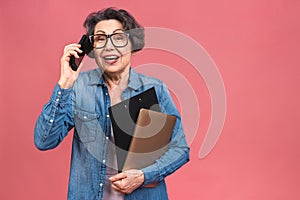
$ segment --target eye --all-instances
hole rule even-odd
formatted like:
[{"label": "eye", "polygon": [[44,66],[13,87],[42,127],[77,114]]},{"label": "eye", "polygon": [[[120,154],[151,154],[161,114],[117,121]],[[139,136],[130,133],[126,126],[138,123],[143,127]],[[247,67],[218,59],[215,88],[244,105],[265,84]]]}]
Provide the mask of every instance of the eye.
[{"label": "eye", "polygon": [[106,35],[95,35],[94,38],[94,42],[101,42],[106,41]]},{"label": "eye", "polygon": [[116,34],[113,39],[118,40],[124,40],[126,36],[124,35],[126,34],[121,33],[120,34]]}]

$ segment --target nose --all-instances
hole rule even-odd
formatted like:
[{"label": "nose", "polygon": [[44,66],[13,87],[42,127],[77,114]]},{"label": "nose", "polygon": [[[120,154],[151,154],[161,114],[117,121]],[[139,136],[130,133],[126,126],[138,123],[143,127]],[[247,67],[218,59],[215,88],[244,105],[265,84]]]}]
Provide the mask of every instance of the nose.
[{"label": "nose", "polygon": [[107,41],[105,46],[105,50],[109,50],[114,49],[114,45],[112,43],[111,38],[107,38]]}]

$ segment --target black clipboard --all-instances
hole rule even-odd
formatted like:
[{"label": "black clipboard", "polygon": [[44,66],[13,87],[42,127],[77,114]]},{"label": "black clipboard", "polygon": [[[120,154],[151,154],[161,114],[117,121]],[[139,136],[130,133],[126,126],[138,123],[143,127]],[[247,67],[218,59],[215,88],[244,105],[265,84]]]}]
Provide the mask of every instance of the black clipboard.
[{"label": "black clipboard", "polygon": [[119,103],[112,106],[108,108],[112,125],[114,137],[116,148],[116,152],[118,167],[118,171],[121,172],[123,168],[125,162],[132,138],[139,113],[142,108],[151,110],[159,112],[161,111],[158,102],[157,96],[154,87],[151,88],[143,92]]}]

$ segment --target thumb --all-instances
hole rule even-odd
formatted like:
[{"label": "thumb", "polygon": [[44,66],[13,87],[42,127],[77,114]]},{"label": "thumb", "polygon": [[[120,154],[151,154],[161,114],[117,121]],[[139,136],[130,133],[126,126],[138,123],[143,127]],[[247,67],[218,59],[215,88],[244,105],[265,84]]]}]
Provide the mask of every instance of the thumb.
[{"label": "thumb", "polygon": [[83,57],[78,67],[77,71],[81,71],[82,68],[84,64],[85,60]]}]

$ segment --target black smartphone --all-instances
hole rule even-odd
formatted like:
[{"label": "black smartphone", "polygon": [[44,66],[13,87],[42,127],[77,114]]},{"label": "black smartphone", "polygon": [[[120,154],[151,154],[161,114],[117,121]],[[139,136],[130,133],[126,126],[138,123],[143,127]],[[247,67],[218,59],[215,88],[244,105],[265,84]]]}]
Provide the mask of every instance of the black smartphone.
[{"label": "black smartphone", "polygon": [[77,71],[78,67],[82,60],[84,56],[89,54],[93,49],[93,47],[87,35],[83,35],[80,40],[79,43],[81,46],[81,48],[79,48],[83,51],[82,53],[78,53],[79,57],[80,58],[76,58],[72,55],[70,58],[70,62],[69,62],[71,67],[73,71]]}]

